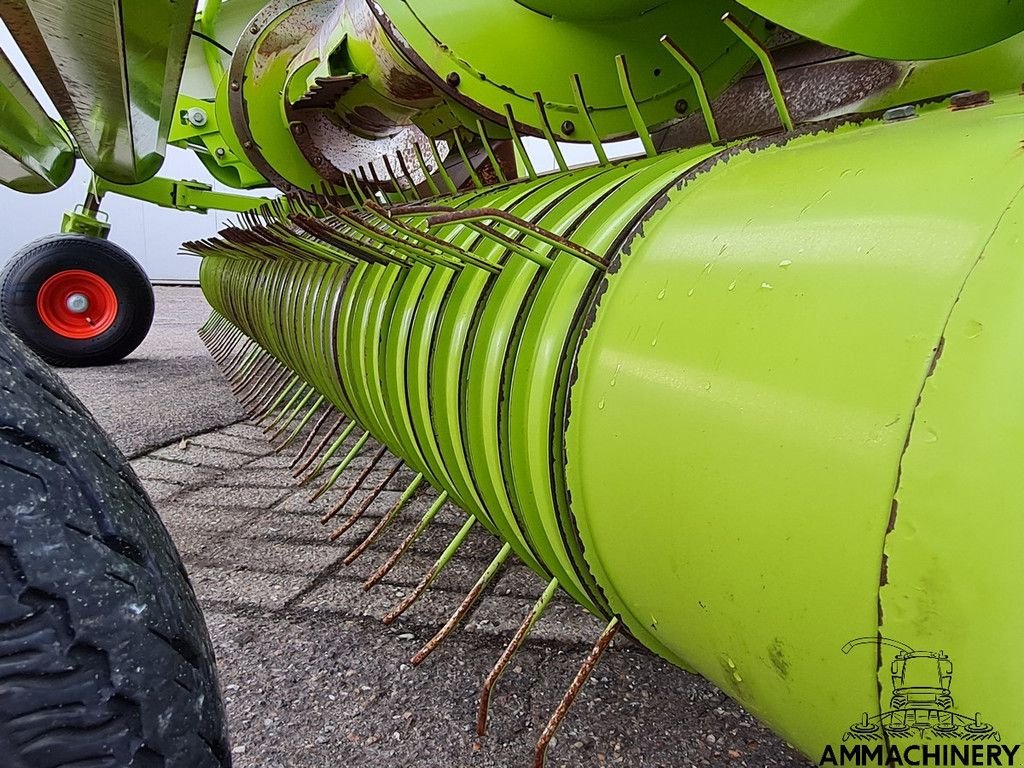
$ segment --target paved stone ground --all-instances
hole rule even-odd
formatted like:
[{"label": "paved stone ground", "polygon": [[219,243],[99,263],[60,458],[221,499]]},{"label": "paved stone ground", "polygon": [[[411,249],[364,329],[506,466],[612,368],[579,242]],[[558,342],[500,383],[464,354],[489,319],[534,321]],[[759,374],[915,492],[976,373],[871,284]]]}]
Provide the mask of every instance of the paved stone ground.
[{"label": "paved stone ground", "polygon": [[[465,520],[457,509],[446,507],[408,557],[373,591],[363,592],[361,582],[405,536],[433,500],[428,492],[416,496],[389,531],[349,568],[340,561],[392,505],[412,477],[404,471],[388,487],[361,522],[337,543],[329,544],[317,517],[336,502],[375,451],[369,446],[328,495],[309,505],[310,488],[297,489],[288,468],[292,455],[276,455],[259,428],[238,420],[222,384],[203,403],[196,430],[181,432],[178,413],[152,416],[166,423],[157,448],[132,462],[182,552],[203,605],[217,652],[239,768],[330,768],[347,765],[380,765],[424,768],[528,766],[536,739],[602,627],[569,601],[557,597],[499,684],[493,701],[489,736],[478,741],[473,730],[479,686],[544,585],[522,565],[507,566],[468,621],[418,669],[408,659],[444,622],[500,547],[483,531],[473,531],[455,560],[425,597],[388,628],[378,618],[410,591]],[[807,766],[806,762],[708,683],[664,663],[626,639],[617,639],[570,713],[548,755],[548,766]],[[97,385],[116,393],[122,382],[115,368],[69,376],[84,399],[98,398],[104,408],[115,395],[96,393]],[[176,382],[181,390],[165,403],[150,399],[149,408],[177,408],[210,379],[210,362],[193,360],[199,371]],[[194,295],[170,298],[161,305],[193,312],[175,321],[194,330],[203,318]],[[127,433],[129,450],[147,430],[101,408],[116,439]],[[363,484],[374,487],[391,466],[383,462]],[[144,351],[135,366],[140,376],[148,369]],[[161,356],[151,370],[156,377],[166,370]]]}]

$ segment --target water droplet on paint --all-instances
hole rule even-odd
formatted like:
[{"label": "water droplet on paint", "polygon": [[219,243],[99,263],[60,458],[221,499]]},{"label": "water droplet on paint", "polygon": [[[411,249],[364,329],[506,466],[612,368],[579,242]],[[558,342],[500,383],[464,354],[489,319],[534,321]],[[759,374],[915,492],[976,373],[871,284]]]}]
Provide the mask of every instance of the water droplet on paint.
[{"label": "water droplet on paint", "polygon": [[788,259],[785,259],[779,262],[780,267],[784,268],[788,267],[792,265],[792,261]]}]

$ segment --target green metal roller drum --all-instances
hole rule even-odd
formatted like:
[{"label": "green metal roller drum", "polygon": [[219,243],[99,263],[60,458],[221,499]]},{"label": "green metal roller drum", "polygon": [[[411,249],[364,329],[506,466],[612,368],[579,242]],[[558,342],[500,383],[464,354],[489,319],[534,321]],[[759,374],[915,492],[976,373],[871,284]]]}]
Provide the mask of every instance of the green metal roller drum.
[{"label": "green metal roller drum", "polygon": [[[861,712],[880,713],[878,660],[873,653],[843,655],[848,640],[882,634],[945,650],[972,673],[957,684],[960,697],[981,702],[1007,742],[1020,740],[1022,667],[1011,660],[1022,627],[1004,611],[1022,583],[1015,555],[1024,542],[1013,521],[1024,491],[998,481],[1013,470],[1024,429],[1015,349],[1024,331],[1021,193],[1024,163],[1019,147],[1024,101],[1016,95],[960,112],[940,103],[903,122],[875,120],[721,148],[707,147],[558,175],[430,202],[465,212],[498,208],[575,243],[609,266],[519,235],[529,257],[462,223],[442,223],[435,213],[358,213],[368,232],[394,221],[435,235],[486,265],[422,263],[396,248],[391,263],[370,263],[313,236],[291,242],[302,259],[213,249],[202,264],[202,284],[213,306],[504,540],[529,565],[605,620],[617,615],[631,634],[663,657],[713,680],[808,755],[819,756]],[[357,228],[329,214],[325,220],[340,234]]]},{"label": "green metal roller drum", "polygon": [[[212,84],[205,100],[180,94],[177,125],[165,91],[180,77],[187,4],[158,4],[172,41],[89,26],[88,33],[124,49],[125,59],[97,62],[64,38],[68,19],[41,0],[0,0],[0,9],[53,85],[77,147],[102,177],[137,181],[154,172],[168,134],[245,187],[266,178],[289,194],[247,211],[218,237],[185,246],[202,260],[201,286],[217,313],[204,335],[247,397],[297,437],[326,402],[343,415],[311,456],[327,490],[372,438],[416,473],[402,500],[428,485],[439,495],[408,545],[447,499],[468,513],[467,523],[421,585],[426,587],[476,524],[506,543],[479,587],[514,553],[547,583],[538,612],[559,587],[608,625],[588,665],[619,627],[666,660],[706,676],[814,760],[845,739],[898,738],[927,715],[933,733],[1008,745],[1024,742],[1024,667],[1017,649],[1024,627],[1013,604],[1022,584],[1024,486],[1015,480],[1024,436],[1024,259],[1024,99],[1020,93],[1021,2],[927,3],[652,0],[466,2],[274,0],[244,26],[228,67],[214,41],[199,42]],[[13,118],[0,128],[0,179],[31,192],[57,187],[69,176],[74,147],[1,59],[0,107]],[[811,59],[846,60],[775,25],[824,43],[901,61],[847,60],[868,74],[822,115],[862,112],[803,124],[795,116],[816,81],[795,75]],[[766,76],[760,98],[777,109],[779,130],[722,140],[730,87],[755,60]],[[558,170],[537,176],[520,136],[547,138]],[[555,140],[590,142],[598,163],[570,169]],[[673,142],[669,125],[694,114],[712,142]],[[603,141],[639,136],[643,154],[611,163]],[[905,664],[925,658],[936,685],[906,684]],[[213,39],[221,3],[208,3],[196,23]],[[139,13],[139,3],[85,3],[95,13]],[[962,670],[954,690],[962,718],[948,698],[949,658]],[[82,118],[97,103],[108,110],[100,121]],[[904,649],[890,667],[884,643]]]}]

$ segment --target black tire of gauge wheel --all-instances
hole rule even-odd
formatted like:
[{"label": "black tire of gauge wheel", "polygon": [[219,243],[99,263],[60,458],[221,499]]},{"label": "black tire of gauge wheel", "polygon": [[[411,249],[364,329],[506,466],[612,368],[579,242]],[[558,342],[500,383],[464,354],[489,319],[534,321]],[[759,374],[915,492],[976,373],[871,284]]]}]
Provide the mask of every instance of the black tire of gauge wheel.
[{"label": "black tire of gauge wheel", "polygon": [[55,768],[63,766],[98,768],[229,768],[231,761],[224,710],[216,675],[214,655],[200,607],[175,546],[129,464],[59,378],[10,333],[0,327],[0,763],[7,768]]},{"label": "black tire of gauge wheel", "polygon": [[[108,365],[119,361],[135,350],[146,337],[152,324],[154,311],[153,289],[143,269],[125,250],[107,240],[75,234],[50,235],[30,243],[13,256],[0,274],[0,317],[5,325],[24,341],[34,352],[52,365],[67,367]],[[101,312],[94,325],[88,310],[71,311],[64,301],[72,294],[94,296],[93,309]]]}]

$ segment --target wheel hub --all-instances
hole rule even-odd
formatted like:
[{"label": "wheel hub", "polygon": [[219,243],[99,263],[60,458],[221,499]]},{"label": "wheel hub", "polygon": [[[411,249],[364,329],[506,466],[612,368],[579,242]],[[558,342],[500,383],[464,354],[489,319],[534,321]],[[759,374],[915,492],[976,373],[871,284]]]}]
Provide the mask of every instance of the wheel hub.
[{"label": "wheel hub", "polygon": [[69,311],[75,314],[82,314],[88,311],[90,305],[88,298],[85,294],[76,292],[68,296],[66,302],[66,306]]},{"label": "wheel hub", "polygon": [[118,311],[118,299],[111,285],[98,274],[84,270],[64,270],[53,275],[44,282],[37,295],[36,306],[40,318],[44,325],[58,335],[71,339],[84,340],[96,337],[104,333],[114,324]]}]

